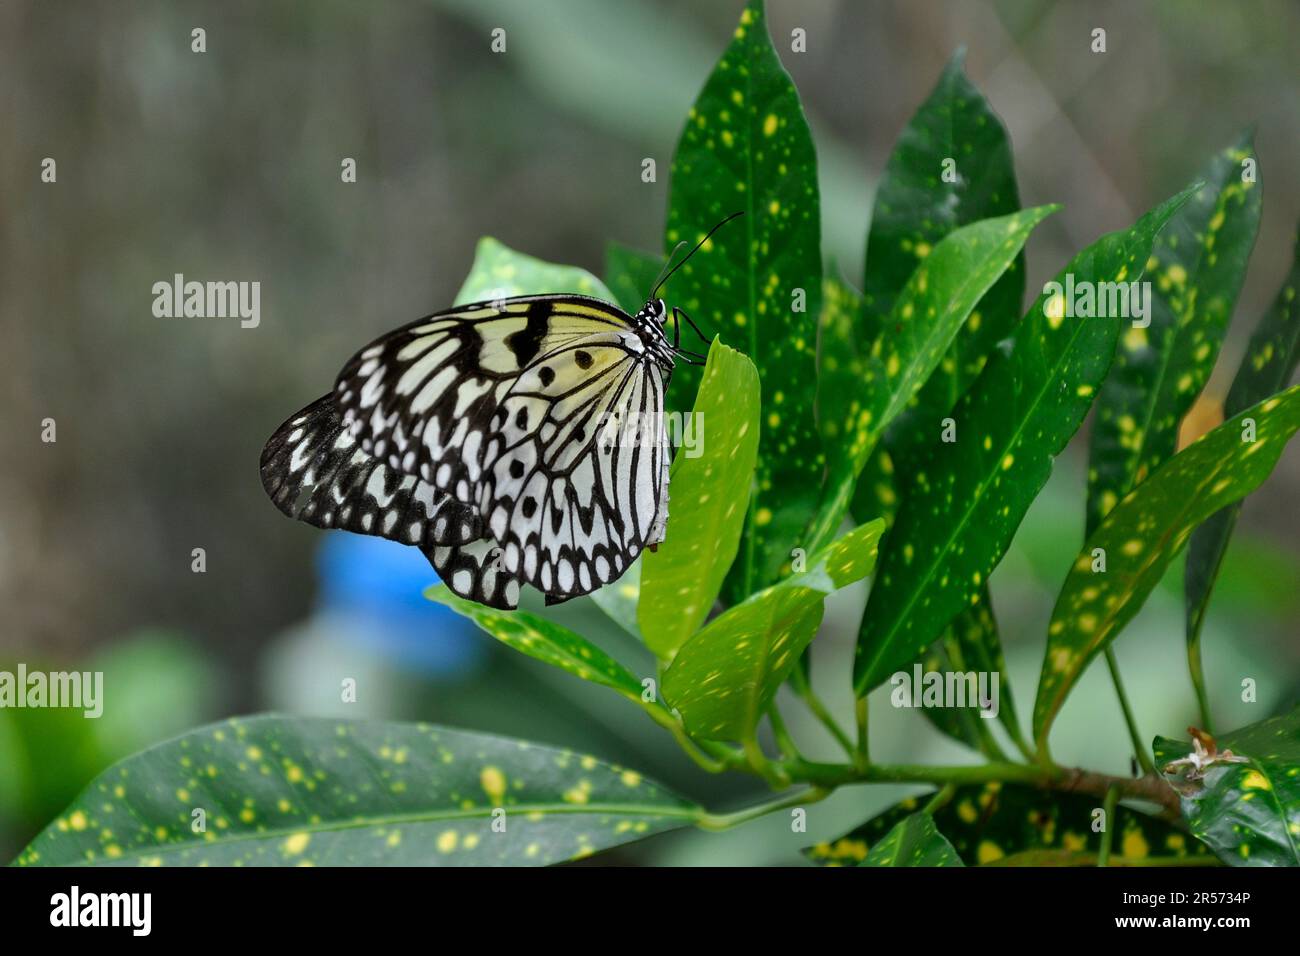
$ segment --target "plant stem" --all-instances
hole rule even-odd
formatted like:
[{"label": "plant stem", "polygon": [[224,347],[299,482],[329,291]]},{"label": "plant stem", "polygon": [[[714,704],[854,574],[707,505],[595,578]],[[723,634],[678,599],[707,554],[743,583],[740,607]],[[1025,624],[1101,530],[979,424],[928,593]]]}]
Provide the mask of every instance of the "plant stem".
[{"label": "plant stem", "polygon": [[642,709],[656,722],[669,731],[682,749],[696,764],[709,773],[720,773],[732,765],[727,761],[711,757],[692,741],[679,720],[659,706],[641,701]]},{"label": "plant stem", "polygon": [[855,712],[858,738],[857,745],[857,764],[864,769],[870,765],[869,746],[869,713],[867,699],[865,696],[856,700],[855,705]]},{"label": "plant stem", "polygon": [[1111,647],[1105,649],[1105,657],[1134,749],[1134,755],[1145,774],[1154,774],[1155,770],[1137,725],[1125,691],[1116,658]]},{"label": "plant stem", "polygon": [[1187,645],[1188,666],[1197,701],[1201,729],[1208,733],[1214,734],[1207,691],[1205,685],[1200,645],[1200,626],[1204,618],[1202,614],[1195,626],[1195,631]]},{"label": "plant stem", "polygon": [[835,720],[813,689],[810,681],[802,666],[796,666],[791,678],[792,685],[802,698],[810,711],[843,748],[851,760],[855,760],[856,756],[853,744],[848,736]]},{"label": "plant stem", "polygon": [[761,777],[774,789],[780,789],[789,785],[791,781],[785,762],[775,763],[769,760],[756,739],[756,733],[751,733],[747,739],[742,742],[743,750],[749,769],[757,775]]},{"label": "plant stem", "polygon": [[977,713],[975,719],[975,729],[979,742],[979,749],[992,760],[1006,763],[1009,759],[996,740],[987,726],[987,721]]},{"label": "plant stem", "polygon": [[790,735],[786,724],[781,716],[775,700],[773,700],[768,711],[768,715],[772,728],[774,737],[783,756],[788,759],[802,759],[797,746]]},{"label": "plant stem", "polygon": [[925,807],[923,812],[932,815],[945,806],[952,798],[956,791],[956,785],[950,783],[939,789]]},{"label": "plant stem", "polygon": [[1113,839],[1114,829],[1114,819],[1118,796],[1118,789],[1112,785],[1108,789],[1103,802],[1103,814],[1104,828],[1096,865],[1103,868],[1108,866]]},{"label": "plant stem", "polygon": [[831,790],[813,787],[808,789],[729,814],[703,814],[695,821],[700,828],[708,830],[726,830],[778,810],[818,802],[830,794]]}]

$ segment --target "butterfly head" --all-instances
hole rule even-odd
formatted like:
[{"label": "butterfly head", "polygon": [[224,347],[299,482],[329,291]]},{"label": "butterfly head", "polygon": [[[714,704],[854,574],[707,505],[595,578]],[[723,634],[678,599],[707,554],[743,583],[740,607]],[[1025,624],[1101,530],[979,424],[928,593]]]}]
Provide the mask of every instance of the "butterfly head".
[{"label": "butterfly head", "polygon": [[673,367],[674,348],[667,342],[666,327],[669,317],[669,310],[664,300],[659,298],[650,298],[633,318],[635,330],[648,350],[665,370],[669,370]]}]

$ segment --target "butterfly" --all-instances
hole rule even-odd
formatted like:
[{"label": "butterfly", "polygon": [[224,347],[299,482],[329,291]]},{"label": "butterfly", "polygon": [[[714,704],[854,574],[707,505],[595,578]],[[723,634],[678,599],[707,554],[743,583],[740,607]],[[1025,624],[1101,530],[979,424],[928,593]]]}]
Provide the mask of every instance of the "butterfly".
[{"label": "butterfly", "polygon": [[282,513],[317,527],[375,535],[418,547],[454,594],[494,608],[514,609],[524,583],[542,591],[549,605],[591,592],[619,578],[644,549],[653,549],[666,538],[670,454],[663,419],[665,391],[676,361],[702,365],[706,356],[680,346],[682,320],[708,345],[708,341],[686,313],[657,297],[662,284],[738,212],[721,221],[675,266],[671,255],[643,307],[634,315],[595,297],[566,294],[527,295],[469,304],[427,316],[376,339],[356,353],[340,371],[333,390],[290,417],[275,431],[260,455],[263,488]]}]

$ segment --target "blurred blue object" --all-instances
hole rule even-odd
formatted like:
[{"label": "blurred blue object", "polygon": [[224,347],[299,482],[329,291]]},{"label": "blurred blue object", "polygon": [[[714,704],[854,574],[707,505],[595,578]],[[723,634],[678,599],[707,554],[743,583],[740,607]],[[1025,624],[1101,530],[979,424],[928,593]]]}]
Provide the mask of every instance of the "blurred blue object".
[{"label": "blurred blue object", "polygon": [[342,614],[364,624],[346,637],[388,657],[392,663],[440,678],[465,679],[473,675],[487,659],[489,640],[476,626],[447,607],[427,600],[422,593],[440,578],[419,550],[380,538],[338,531],[325,534],[318,556],[320,610]]}]

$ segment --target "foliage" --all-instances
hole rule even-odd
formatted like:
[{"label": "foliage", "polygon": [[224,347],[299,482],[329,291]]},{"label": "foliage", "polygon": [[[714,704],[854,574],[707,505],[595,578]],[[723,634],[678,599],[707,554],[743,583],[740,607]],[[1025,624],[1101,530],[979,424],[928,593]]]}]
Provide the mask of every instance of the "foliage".
[{"label": "foliage", "polygon": [[[1242,759],[1211,764],[1203,777],[1169,781],[1153,767],[1113,671],[1144,773],[1134,779],[1057,765],[1047,747],[1053,722],[1086,668],[1110,649],[1186,545],[1189,664],[1207,726],[1199,631],[1241,499],[1266,480],[1300,422],[1300,387],[1286,388],[1300,353],[1295,271],[1260,324],[1228,398],[1228,420],[1179,452],[1178,428],[1213,371],[1255,239],[1261,195],[1248,138],[1213,158],[1199,181],[1077,254],[1022,314],[1025,242],[1054,205],[1021,211],[1008,134],[955,57],[900,137],[878,189],[862,292],[823,266],[815,147],[795,88],[770,41],[761,0],[752,0],[686,119],[673,163],[664,252],[695,241],[730,212],[744,211],[668,281],[664,294],[713,337],[704,369],[678,366],[667,407],[700,416],[702,453],[674,458],[667,540],[593,600],[647,651],[631,663],[544,611],[498,611],[428,591],[506,646],[617,695],[669,734],[702,769],[755,774],[776,791],[772,801],[731,814],[714,815],[627,768],[550,747],[444,728],[266,716],[198,729],[109,768],[20,855],[19,863],[549,863],[576,858],[679,826],[717,829],[818,800],[844,784],[905,782],[937,788],[924,807],[914,797],[807,853],[816,862],[895,866],[1183,863],[1297,864],[1296,714],[1225,733],[1221,744]],[[1060,455],[1095,405],[1085,537],[1062,577],[1028,735],[1009,696],[990,578]],[[934,711],[933,720],[985,760],[956,766],[890,766],[871,759],[867,694],[916,666],[949,687],[961,672],[998,674],[1004,693],[999,718],[1015,760],[974,709]],[[583,270],[540,261],[485,238],[459,300],[545,292],[581,291],[636,309],[664,264],[664,256],[610,245],[603,282]],[[831,594],[871,577],[854,670],[856,741],[820,701],[805,662]],[[840,763],[808,761],[782,721],[777,699],[807,707],[846,752]],[[1183,757],[1189,745],[1158,738],[1154,756],[1161,766]],[[1138,307],[1144,279],[1154,292],[1146,322]],[[194,810],[206,810],[207,829],[193,830]]]}]

